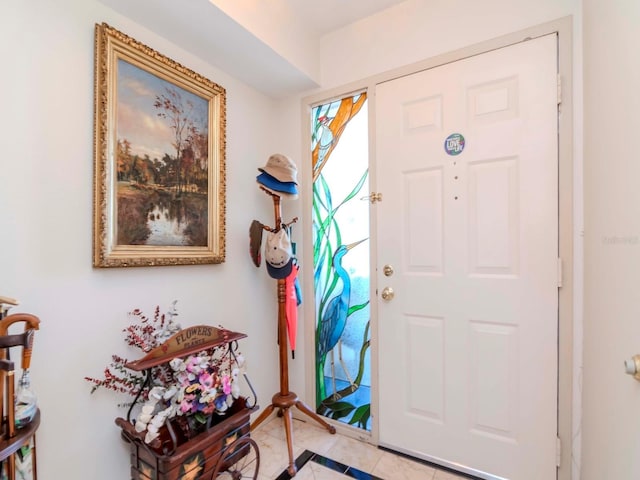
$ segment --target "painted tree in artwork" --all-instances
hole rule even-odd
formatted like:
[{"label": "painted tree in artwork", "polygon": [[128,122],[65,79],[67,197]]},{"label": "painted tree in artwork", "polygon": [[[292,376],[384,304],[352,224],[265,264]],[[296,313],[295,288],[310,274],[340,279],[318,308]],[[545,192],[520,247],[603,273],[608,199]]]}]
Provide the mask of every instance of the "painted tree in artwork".
[{"label": "painted tree in artwork", "polygon": [[190,161],[184,163],[185,180],[187,184],[195,184],[202,191],[206,191],[208,178],[208,137],[207,132],[202,131],[195,125],[191,125],[188,132],[187,141],[187,147],[185,148],[183,156]]},{"label": "painted tree in artwork", "polygon": [[166,120],[173,133],[172,145],[175,149],[175,158],[176,162],[175,175],[176,188],[179,194],[183,189],[186,172],[194,169],[196,165],[194,146],[200,141],[200,136],[206,136],[206,132],[202,132],[196,123],[198,119],[194,118],[194,104],[189,100],[184,101],[178,90],[174,88],[166,88],[165,93],[156,96],[154,107],[158,110],[157,116]]},{"label": "painted tree in artwork", "polygon": [[129,173],[131,169],[131,145],[129,141],[125,139],[123,140],[118,139],[117,144],[117,151],[116,155],[117,165],[117,172],[118,180],[128,179]]}]

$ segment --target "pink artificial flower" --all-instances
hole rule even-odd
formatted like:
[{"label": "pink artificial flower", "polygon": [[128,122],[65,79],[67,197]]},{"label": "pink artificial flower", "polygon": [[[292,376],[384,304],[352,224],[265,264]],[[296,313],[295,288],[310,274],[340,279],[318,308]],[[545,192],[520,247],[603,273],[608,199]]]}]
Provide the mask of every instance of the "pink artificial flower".
[{"label": "pink artificial flower", "polygon": [[182,413],[185,413],[190,412],[192,408],[192,404],[190,401],[184,400],[181,402],[180,409]]},{"label": "pink artificial flower", "polygon": [[213,387],[214,383],[214,379],[209,373],[205,372],[204,372],[200,375],[199,379],[199,383],[203,386],[206,391],[210,390]]},{"label": "pink artificial flower", "polygon": [[200,360],[196,357],[190,357],[186,368],[188,372],[195,373],[199,373],[199,366]]},{"label": "pink artificial flower", "polygon": [[231,392],[231,380],[229,376],[225,375],[222,379],[223,385],[223,391],[225,395],[229,395]]}]

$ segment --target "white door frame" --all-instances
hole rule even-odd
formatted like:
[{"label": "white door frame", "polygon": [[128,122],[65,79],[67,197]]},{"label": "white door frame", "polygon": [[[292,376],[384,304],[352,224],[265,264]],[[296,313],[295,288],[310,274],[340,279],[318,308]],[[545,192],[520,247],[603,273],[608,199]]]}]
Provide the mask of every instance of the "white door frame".
[{"label": "white door frame", "polygon": [[[573,325],[574,271],[573,244],[573,160],[572,17],[568,16],[556,20],[444,54],[347,85],[316,94],[302,99],[302,137],[301,168],[304,180],[302,196],[304,212],[310,212],[312,205],[311,185],[310,112],[313,106],[365,89],[369,92],[375,92],[375,86],[379,83],[514,44],[525,40],[553,33],[558,33],[558,68],[561,85],[561,100],[558,130],[559,134],[559,165],[558,180],[559,254],[562,261],[562,286],[559,290],[558,407],[558,435],[561,441],[562,457],[558,471],[558,480],[570,480],[572,475],[573,429],[573,407],[581,408],[580,392],[573,393],[574,376],[578,374],[573,367],[574,330]],[[372,389],[372,435],[343,424],[335,424],[341,433],[378,444],[378,410],[377,406],[378,390],[375,383],[378,353],[377,330],[377,302],[371,301],[371,365],[373,382]],[[370,187],[375,192],[376,179],[375,164],[376,153],[375,142],[375,97],[370,94],[368,110],[369,117]],[[313,302],[304,302],[304,318],[313,333],[315,318]],[[303,240],[305,245],[312,241],[312,226],[309,217],[303,214]],[[314,299],[312,269],[305,273],[305,297]],[[305,355],[305,372],[315,372],[313,354]],[[306,335],[305,348],[307,352],[315,352],[315,340],[312,335]],[[315,382],[307,382],[305,389],[306,398],[315,398]],[[308,265],[313,265],[313,249],[305,248],[303,262]],[[373,262],[377,246],[376,238],[370,238],[370,244]],[[371,283],[371,298],[374,298],[377,287],[374,274]],[[372,231],[376,231],[377,218],[372,214],[370,221]]]}]

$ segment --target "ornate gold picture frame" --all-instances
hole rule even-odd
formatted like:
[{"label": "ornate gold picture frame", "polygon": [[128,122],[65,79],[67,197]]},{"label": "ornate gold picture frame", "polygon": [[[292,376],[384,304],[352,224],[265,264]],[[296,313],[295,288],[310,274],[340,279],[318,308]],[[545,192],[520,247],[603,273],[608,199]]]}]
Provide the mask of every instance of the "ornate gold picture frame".
[{"label": "ornate gold picture frame", "polygon": [[95,108],[94,131],[94,267],[154,266],[222,263],[225,259],[225,181],[226,90],[220,86],[104,23],[95,26]]}]

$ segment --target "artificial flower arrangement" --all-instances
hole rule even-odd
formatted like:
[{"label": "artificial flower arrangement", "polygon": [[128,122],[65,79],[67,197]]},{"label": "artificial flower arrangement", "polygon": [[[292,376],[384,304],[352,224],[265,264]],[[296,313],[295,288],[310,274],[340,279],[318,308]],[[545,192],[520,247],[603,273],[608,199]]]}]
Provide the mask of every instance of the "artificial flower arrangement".
[{"label": "artificial flower arrangement", "polygon": [[[238,376],[244,372],[244,357],[239,353],[219,347],[214,347],[180,358],[176,357],[168,362],[149,369],[149,377],[127,368],[128,360],[117,355],[112,355],[112,362],[104,369],[104,379],[85,377],[92,385],[91,394],[101,387],[132,396],[134,401],[120,405],[132,407],[140,401],[144,402],[134,422],[136,432],[143,434],[145,443],[150,444],[156,443],[163,426],[173,417],[186,417],[194,426],[191,430],[198,431],[197,425],[206,426],[214,414],[223,415],[240,395]],[[168,312],[161,315],[159,305],[155,309],[153,317],[148,317],[138,308],[129,313],[134,321],[124,330],[126,343],[147,353],[158,347],[182,329],[175,318],[178,314],[175,300]]]}]

